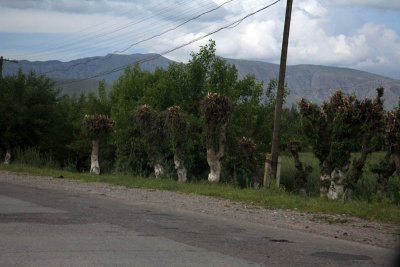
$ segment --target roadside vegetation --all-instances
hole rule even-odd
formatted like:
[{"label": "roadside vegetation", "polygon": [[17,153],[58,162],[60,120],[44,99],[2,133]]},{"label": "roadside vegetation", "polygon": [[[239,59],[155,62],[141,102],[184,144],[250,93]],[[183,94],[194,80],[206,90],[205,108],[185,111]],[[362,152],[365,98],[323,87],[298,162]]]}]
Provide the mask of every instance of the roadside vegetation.
[{"label": "roadside vegetation", "polygon": [[[129,186],[170,190],[208,195],[275,208],[296,209],[302,211],[346,214],[374,220],[400,223],[400,106],[385,112],[383,103],[384,88],[378,88],[374,99],[362,99],[337,91],[321,105],[314,104],[303,98],[297,106],[283,108],[280,147],[282,156],[281,187],[264,188],[262,183],[266,156],[271,148],[276,88],[278,84],[274,79],[265,84],[248,75],[240,79],[236,68],[215,55],[215,43],[211,41],[197,52],[191,54],[191,60],[186,64],[171,63],[167,69],[158,68],[153,72],[143,71],[138,64],[127,68],[108,93],[104,82],[100,82],[97,94],[69,96],[56,89],[52,80],[44,76],[38,76],[33,72],[4,77],[0,82],[0,153],[5,160],[0,169],[57,177],[61,176],[88,181],[99,181]],[[290,92],[286,88],[285,97]]]},{"label": "roadside vegetation", "polygon": [[[66,178],[88,182],[102,182],[129,187],[138,188],[155,189],[197,194],[238,201],[254,205],[271,209],[287,209],[304,212],[331,214],[338,214],[358,217],[364,219],[374,221],[392,223],[400,225],[400,211],[399,206],[395,204],[387,198],[380,199],[360,200],[354,200],[350,202],[343,201],[343,199],[331,200],[319,197],[319,185],[309,184],[310,187],[314,187],[316,191],[313,195],[309,196],[300,195],[283,187],[278,188],[274,186],[270,188],[240,188],[231,184],[215,183],[210,183],[205,180],[187,183],[182,183],[172,178],[166,177],[163,179],[151,179],[144,177],[126,174],[111,174],[95,175],[87,173],[81,173],[64,170],[45,167],[37,167],[20,163],[10,164],[11,165],[0,164],[0,169],[28,175],[48,176],[61,179]],[[293,179],[290,173],[295,167],[291,165],[292,161],[291,157],[283,156],[283,164],[288,163],[287,167],[283,169],[283,181],[285,185],[293,183]],[[316,159],[309,153],[305,153],[301,158],[310,158],[318,165]],[[315,175],[315,183],[318,183],[319,176]],[[371,190],[373,190],[373,182],[371,182]]]}]

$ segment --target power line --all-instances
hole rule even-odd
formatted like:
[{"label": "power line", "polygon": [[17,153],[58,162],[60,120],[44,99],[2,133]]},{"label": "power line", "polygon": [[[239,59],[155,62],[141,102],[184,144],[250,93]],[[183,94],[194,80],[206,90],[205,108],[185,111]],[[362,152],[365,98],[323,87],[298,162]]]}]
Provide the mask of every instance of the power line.
[{"label": "power line", "polygon": [[[140,28],[144,29],[144,30],[138,33],[138,32],[127,33],[123,33],[116,36],[111,36],[108,38],[104,40],[100,40],[98,41],[94,40],[90,40],[90,38],[86,38],[88,39],[84,42],[79,44],[79,46],[75,47],[70,47],[65,49],[61,49],[61,51],[65,52],[66,51],[71,51],[79,49],[79,47],[84,47],[84,43],[85,44],[89,45],[91,43],[96,42],[96,45],[112,45],[114,44],[116,39],[119,39],[119,43],[124,39],[133,35],[137,38],[138,37],[140,38],[141,36],[145,37],[147,34],[149,29],[147,25]],[[101,37],[113,34],[112,32],[108,32],[103,34],[101,35],[103,36],[96,36],[96,38],[101,38]],[[41,53],[49,55],[53,54],[57,54],[59,52],[44,52],[46,53]],[[170,19],[174,20],[177,19],[173,16],[171,16],[166,19]],[[159,27],[159,23],[155,23],[151,25],[149,26],[155,26]],[[93,51],[93,48],[84,48],[83,50],[88,50]],[[170,24],[174,25],[174,23],[170,23],[168,24],[164,24],[161,26],[167,26]],[[83,53],[82,53],[82,49],[80,49],[80,54],[85,54]],[[191,10],[194,11],[196,10]]]},{"label": "power line", "polygon": [[[150,40],[161,36],[167,33],[177,29],[188,23],[201,17],[202,16],[212,12],[220,8],[226,4],[231,2],[235,0],[229,0],[214,8],[201,13],[183,22],[160,33],[139,41],[130,45],[127,47],[121,50],[113,51],[112,53],[101,59],[102,61],[107,59],[113,56],[114,53],[122,53],[135,46],[139,44]],[[99,58],[95,57],[84,62],[80,62],[72,65],[64,69],[58,69],[40,73],[42,74],[46,74],[51,73],[57,71],[67,71],[79,65],[86,64]]]},{"label": "power line", "polygon": [[[249,17],[250,17],[276,4],[282,0],[278,0],[257,10],[248,14],[241,18],[229,24],[219,28],[218,29],[206,34],[191,40],[191,41],[185,43],[163,52],[143,60],[139,60],[135,62],[139,64],[147,62],[155,59],[184,47],[198,41],[203,39],[224,29],[228,29],[234,25],[236,25]],[[99,77],[116,72],[122,70],[126,67],[131,65],[133,64],[127,64],[129,65],[124,65],[113,69],[108,71],[102,72],[85,78],[72,81],[64,83],[60,83],[59,85],[65,85],[74,83],[91,79]]]},{"label": "power line", "polygon": [[130,45],[124,49],[119,51],[115,51],[115,53],[122,53],[126,51],[136,45],[155,38],[161,36],[182,26],[204,15],[214,11],[220,8],[226,4],[231,2],[235,0],[228,0],[215,8],[211,9],[196,16],[187,20],[180,24],[161,33],[142,40],[137,42]]},{"label": "power line", "polygon": [[[44,49],[42,45],[35,45],[37,46],[41,46],[42,49],[38,50],[40,51],[32,54],[40,54],[49,50],[49,49],[53,49],[53,50],[65,47],[75,43],[79,43],[87,39],[88,35],[87,37],[86,35],[84,39],[80,38],[81,39],[75,40],[71,39],[69,42],[67,37],[67,40],[63,42],[59,43],[59,45],[55,47],[45,48]],[[129,25],[127,26],[132,26],[140,23],[162,14],[167,13],[171,9],[173,8],[170,7],[162,9],[157,13],[152,15],[153,16],[144,17],[140,19],[135,20],[123,25],[124,26]],[[73,33],[74,34],[79,33],[83,33],[87,30],[98,27],[101,25],[108,23],[106,22],[107,23],[102,23],[95,25],[90,26],[78,31]],[[181,1],[177,3],[182,4],[189,1],[184,0],[186,1]],[[89,33],[89,35],[92,35],[100,31],[97,31]],[[30,55],[33,53],[26,53],[18,56],[22,56],[27,55],[30,54]],[[122,15],[131,12],[131,10],[128,11],[121,14]],[[159,5],[160,4],[157,4],[153,6],[152,5],[151,9]],[[118,26],[120,24],[113,24],[115,25],[110,25],[115,28],[114,26]],[[104,27],[100,30],[104,32]],[[115,20],[115,18],[110,20],[109,21]],[[91,39],[94,36],[90,36]]]}]

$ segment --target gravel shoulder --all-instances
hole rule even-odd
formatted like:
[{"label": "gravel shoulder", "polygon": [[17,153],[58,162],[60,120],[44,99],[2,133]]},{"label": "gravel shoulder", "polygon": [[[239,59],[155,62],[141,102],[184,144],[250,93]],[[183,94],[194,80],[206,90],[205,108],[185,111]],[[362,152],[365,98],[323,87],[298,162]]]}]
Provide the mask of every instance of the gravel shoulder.
[{"label": "gravel shoulder", "polygon": [[308,213],[278,209],[273,210],[254,205],[250,205],[212,197],[158,190],[131,188],[95,182],[90,183],[81,181],[41,176],[22,175],[6,171],[0,171],[0,182],[4,182],[44,189],[66,190],[72,192],[97,195],[101,197],[110,198],[129,204],[136,204],[143,203],[172,210],[201,213],[230,219],[241,220],[254,223],[282,228],[317,234],[325,236],[362,243],[384,248],[395,249],[400,246],[400,226],[396,224],[373,222],[343,215],[329,215],[321,213]]}]

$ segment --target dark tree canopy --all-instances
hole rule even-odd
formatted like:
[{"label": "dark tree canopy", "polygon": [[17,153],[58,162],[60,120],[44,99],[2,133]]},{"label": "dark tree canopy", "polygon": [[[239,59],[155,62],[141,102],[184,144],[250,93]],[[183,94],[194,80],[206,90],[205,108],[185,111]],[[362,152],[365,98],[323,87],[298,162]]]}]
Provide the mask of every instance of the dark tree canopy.
[{"label": "dark tree canopy", "polygon": [[209,92],[205,98],[201,102],[201,109],[205,118],[205,122],[207,126],[211,131],[215,131],[220,127],[227,124],[233,111],[233,107],[227,96],[216,93]]},{"label": "dark tree canopy", "polygon": [[92,139],[98,139],[105,135],[110,133],[112,132],[115,125],[115,122],[107,116],[105,115],[85,115],[83,121],[83,127],[88,136]]}]

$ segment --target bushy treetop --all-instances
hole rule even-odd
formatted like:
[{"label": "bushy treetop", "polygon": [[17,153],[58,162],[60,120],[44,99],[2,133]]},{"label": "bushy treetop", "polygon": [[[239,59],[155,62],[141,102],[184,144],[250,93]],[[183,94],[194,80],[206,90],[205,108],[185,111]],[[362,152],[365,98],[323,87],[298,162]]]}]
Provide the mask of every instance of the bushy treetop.
[{"label": "bushy treetop", "polygon": [[145,104],[136,108],[134,115],[139,126],[150,142],[155,143],[164,143],[167,136],[165,125],[165,114],[155,111],[157,110],[152,109],[150,105]]},{"label": "bushy treetop", "polygon": [[83,121],[83,127],[88,136],[92,138],[92,139],[96,139],[111,132],[115,126],[115,122],[105,115],[85,115]]},{"label": "bushy treetop", "polygon": [[256,147],[254,141],[250,138],[242,137],[238,142],[239,150],[247,157],[251,159],[256,157]]},{"label": "bushy treetop", "polygon": [[232,113],[233,107],[229,100],[226,96],[216,93],[209,92],[205,98],[201,102],[201,109],[205,117],[206,123],[210,129],[214,129],[227,124]]},{"label": "bushy treetop", "polygon": [[384,92],[384,88],[377,88],[377,94],[376,98],[372,100],[367,98],[360,100],[353,95],[346,95],[341,90],[335,91],[328,102],[324,101],[321,107],[304,99],[298,102],[303,120],[303,125],[304,133],[312,143],[313,149],[322,164],[326,160],[331,168],[342,167],[349,163],[350,158],[350,154],[354,146],[355,141],[366,134],[371,135],[376,132],[382,131],[384,114],[382,97]]},{"label": "bushy treetop", "polygon": [[167,124],[173,132],[182,136],[186,134],[188,130],[188,122],[184,117],[179,106],[173,106],[168,108],[166,115],[166,122]]}]

